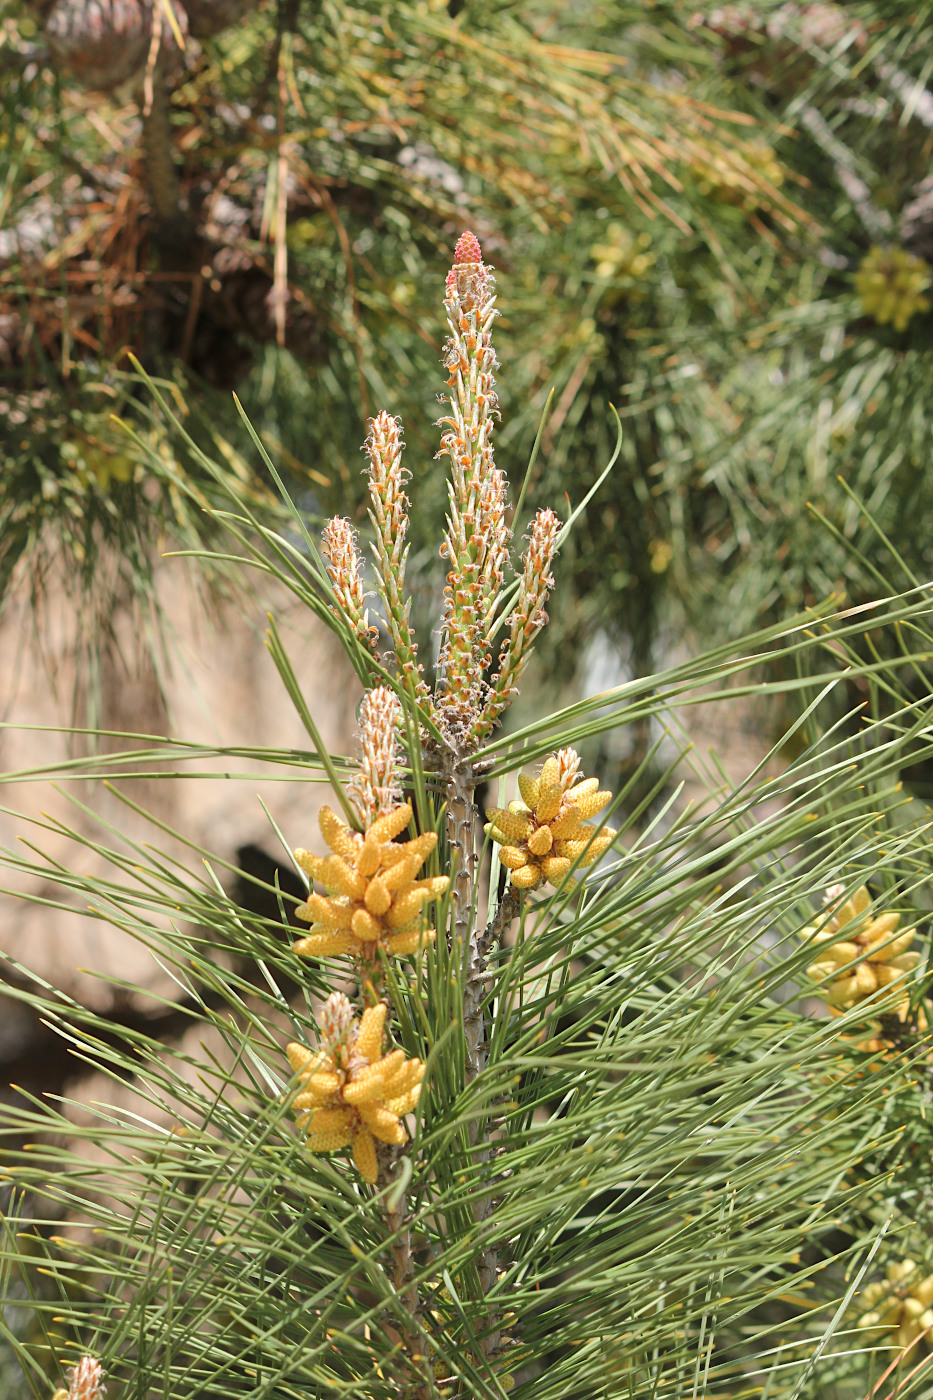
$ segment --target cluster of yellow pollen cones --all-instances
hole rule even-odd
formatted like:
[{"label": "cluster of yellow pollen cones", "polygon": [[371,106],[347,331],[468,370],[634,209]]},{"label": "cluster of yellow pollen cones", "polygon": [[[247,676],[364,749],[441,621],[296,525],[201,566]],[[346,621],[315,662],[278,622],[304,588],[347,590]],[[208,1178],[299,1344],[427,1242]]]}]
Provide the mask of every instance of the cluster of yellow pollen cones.
[{"label": "cluster of yellow pollen cones", "polygon": [[[803,937],[818,948],[817,960],[807,968],[807,975],[821,984],[820,991],[831,1011],[837,1014],[878,997],[894,984],[901,984],[902,989],[893,1010],[906,1014],[910,1004],[910,977],[921,961],[921,954],[909,950],[916,933],[914,928],[899,929],[900,915],[896,913],[872,914],[869,891],[862,885],[835,910],[823,926],[809,925],[803,931]],[[842,886],[833,886],[826,894],[829,902],[839,899],[844,891]]]},{"label": "cluster of yellow pollen cones", "polygon": [[618,834],[610,827],[598,832],[586,820],[598,814],[611,801],[611,792],[600,790],[596,778],[576,782],[576,768],[565,760],[566,754],[576,758],[572,750],[564,750],[546,760],[538,778],[520,774],[518,782],[522,800],[510,803],[508,809],[489,809],[485,833],[500,846],[500,862],[509,869],[512,885],[521,890],[532,890],[545,883],[557,886],[567,877],[572,865],[589,866],[602,856]]},{"label": "cluster of yellow pollen cones", "polygon": [[872,1309],[861,1317],[861,1327],[892,1333],[891,1343],[903,1351],[923,1337],[929,1346],[933,1343],[933,1275],[925,1275],[912,1259],[893,1262],[887,1269],[887,1280],[871,1283],[861,1292],[861,1301]]},{"label": "cluster of yellow pollen cones", "polygon": [[373,961],[379,952],[397,955],[411,954],[435,938],[436,930],[422,927],[424,905],[447,892],[448,876],[417,878],[438,837],[432,831],[402,843],[394,840],[412,821],[412,806],[406,802],[375,819],[363,834],[353,830],[325,806],[319,816],[320,831],[333,854],[322,858],[300,848],[293,853],[299,866],[325,893],[309,893],[307,901],[295,910],[297,917],[312,924],[311,932],[292,946],[298,955],[322,957],[351,954]]},{"label": "cluster of yellow pollen cones", "polygon": [[288,1044],[286,1052],[292,1069],[299,1079],[299,1089],[292,1103],[300,1128],[307,1133],[307,1147],[314,1152],[335,1151],[350,1145],[355,1165],[365,1181],[374,1185],[378,1178],[377,1141],[403,1147],[409,1138],[401,1118],[414,1109],[420,1095],[425,1066],[419,1059],[408,1059],[400,1048],[383,1055],[382,1048],[387,1007],[383,1003],[367,1009],[358,1022],[351,1018],[348,1000],[339,993],[333,994],[328,1003],[339,1002],[344,1014],[341,1034],[315,1052],[297,1043]]}]

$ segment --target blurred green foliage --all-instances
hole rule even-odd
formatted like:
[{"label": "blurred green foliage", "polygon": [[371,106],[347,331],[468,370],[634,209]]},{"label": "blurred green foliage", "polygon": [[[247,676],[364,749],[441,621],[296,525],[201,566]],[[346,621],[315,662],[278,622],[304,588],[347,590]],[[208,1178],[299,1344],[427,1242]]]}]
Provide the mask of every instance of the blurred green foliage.
[{"label": "blurred green foliage", "polygon": [[[195,271],[168,266],[156,235],[139,157],[138,91],[109,98],[87,93],[44,61],[41,26],[19,5],[7,0],[2,20],[6,141],[0,149],[6,253],[2,284],[5,345],[6,511],[27,511],[40,528],[8,545],[9,560],[34,549],[45,526],[57,540],[61,511],[49,505],[48,472],[100,522],[101,537],[128,555],[126,534],[107,539],[105,496],[142,494],[175,508],[130,446],[96,440],[107,462],[85,462],[85,385],[113,398],[127,347],[178,384],[197,418],[220,436],[220,456],[240,455],[256,473],[260,464],[242,444],[228,390],[234,385],[282,465],[307,488],[310,508],[360,514],[359,448],[369,413],[384,405],[407,419],[412,480],[431,529],[444,494],[420,423],[441,382],[435,273],[463,225],[476,228],[508,294],[502,398],[509,466],[518,474],[551,381],[557,384],[558,468],[590,458],[579,423],[607,420],[603,380],[589,381],[580,366],[616,357],[610,341],[627,315],[627,299],[651,295],[654,241],[676,246],[696,220],[685,168],[725,168],[787,227],[786,201],[735,140],[735,120],[694,95],[673,67],[694,58],[711,74],[713,61],[667,10],[650,15],[641,5],[584,7],[571,13],[474,5],[452,18],[444,5],[264,7],[216,38],[193,47],[172,92],[173,154],[200,240]],[[290,327],[285,336],[256,333],[263,311],[246,318],[248,300],[268,302],[270,266],[287,267]],[[181,468],[202,482],[198,462],[173,443]],[[614,252],[595,266],[590,251],[607,237]],[[16,432],[24,413],[46,438]],[[640,251],[626,263],[627,239]]]}]

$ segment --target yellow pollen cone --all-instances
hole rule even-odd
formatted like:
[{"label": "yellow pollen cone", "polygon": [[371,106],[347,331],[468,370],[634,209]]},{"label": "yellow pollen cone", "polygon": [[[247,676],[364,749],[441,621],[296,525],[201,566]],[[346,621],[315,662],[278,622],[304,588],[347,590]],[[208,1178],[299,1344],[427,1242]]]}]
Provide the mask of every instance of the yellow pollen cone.
[{"label": "yellow pollen cone", "polygon": [[529,809],[534,809],[539,795],[539,784],[537,780],[523,773],[518,775],[518,784],[522,799]]},{"label": "yellow pollen cone", "polygon": [[386,869],[392,869],[397,862],[417,859],[419,867],[435,848],[437,844],[437,836],[435,832],[428,832],[417,836],[406,842],[388,845],[383,850],[383,864]]},{"label": "yellow pollen cone", "polygon": [[486,814],[490,824],[499,832],[503,833],[511,842],[526,840],[532,831],[532,824],[526,815],[515,814],[507,810],[497,809],[488,809]]},{"label": "yellow pollen cone", "polygon": [[377,1105],[365,1105],[360,1107],[360,1117],[371,1133],[378,1139],[389,1144],[401,1146],[407,1142],[408,1138],[407,1132],[396,1116],[384,1108]]},{"label": "yellow pollen cone", "polygon": [[375,1142],[371,1133],[364,1129],[360,1129],[354,1136],[352,1142],[352,1153],[354,1162],[363,1180],[374,1186],[378,1178],[378,1163]]},{"label": "yellow pollen cone", "polygon": [[366,833],[367,840],[371,840],[381,843],[388,843],[405,830],[410,823],[413,815],[411,803],[404,803],[381,817],[371,824]]},{"label": "yellow pollen cone", "polygon": [[323,1100],[337,1093],[341,1086],[341,1078],[336,1072],[320,1069],[304,1079],[304,1092],[314,1094]]},{"label": "yellow pollen cone", "polygon": [[383,931],[383,924],[365,909],[359,908],[353,912],[351,923],[351,931],[355,937],[364,943],[376,943]]},{"label": "yellow pollen cone", "polygon": [[348,1145],[351,1139],[352,1111],[348,1108],[319,1108],[312,1113],[308,1138],[309,1145],[313,1151],[332,1151]]},{"label": "yellow pollen cone", "polygon": [[611,802],[612,795],[610,791],[602,790],[581,798],[576,798],[574,794],[574,806],[584,820],[596,815],[604,809]]},{"label": "yellow pollen cone", "polygon": [[356,863],[357,869],[362,877],[367,880],[374,875],[380,866],[382,854],[381,844],[371,839],[368,834],[360,849]]},{"label": "yellow pollen cone", "polygon": [[383,1099],[385,1089],[384,1078],[378,1065],[372,1065],[354,1075],[353,1081],[343,1087],[342,1097],[345,1103],[358,1107],[365,1104],[372,1104]]},{"label": "yellow pollen cone", "polygon": [[559,789],[551,795],[544,794],[540,797],[535,809],[535,817],[539,823],[547,823],[556,818],[560,810],[562,801],[562,794]]},{"label": "yellow pollen cone", "polygon": [[333,855],[324,862],[323,868],[318,878],[319,883],[323,884],[330,895],[340,895],[355,899],[361,899],[365,890],[365,881],[349,863],[341,857]]},{"label": "yellow pollen cone", "polygon": [[384,941],[385,949],[392,954],[402,956],[417,952],[426,944],[435,940],[437,932],[433,929],[421,930],[414,928],[389,935]]},{"label": "yellow pollen cone", "polygon": [[425,860],[423,856],[414,855],[405,858],[380,874],[379,878],[383,886],[390,894],[395,893],[403,889],[413,882]]},{"label": "yellow pollen cone", "polygon": [[310,934],[296,941],[292,946],[292,951],[300,956],[313,956],[322,957],[339,956],[348,952],[355,946],[356,941],[349,933],[335,930],[325,930]]},{"label": "yellow pollen cone", "polygon": [[510,839],[507,834],[496,827],[491,822],[484,825],[484,832],[495,844],[505,845],[509,844]]},{"label": "yellow pollen cone", "polygon": [[880,946],[873,944],[870,954],[872,961],[877,964],[891,962],[901,957],[910,946],[913,941],[916,932],[915,928],[911,927],[904,930],[885,944]]},{"label": "yellow pollen cone", "polygon": [[398,930],[415,920],[429,897],[428,892],[415,888],[411,888],[396,898],[386,916],[385,922],[390,929]]},{"label": "yellow pollen cone", "polygon": [[354,1046],[355,1053],[371,1062],[380,1057],[387,1013],[387,1007],[383,1002],[366,1009],[362,1015]]},{"label": "yellow pollen cone", "polygon": [[853,976],[839,977],[831,983],[823,994],[828,1006],[832,1008],[849,1006],[854,1005],[859,996],[857,977]]},{"label": "yellow pollen cone", "polygon": [[293,1042],[286,1045],[286,1055],[293,1073],[297,1073],[317,1064],[320,1056],[307,1047]]},{"label": "yellow pollen cone", "polygon": [[550,798],[561,792],[560,783],[560,769],[558,760],[556,756],[552,755],[543,764],[538,780],[539,803],[542,798]]},{"label": "yellow pollen cone", "polygon": [[301,869],[312,879],[322,880],[321,873],[325,864],[325,858],[313,854],[303,848],[298,848],[293,851],[294,859]]},{"label": "yellow pollen cone", "polygon": [[572,806],[561,812],[556,819],[549,823],[549,829],[554,840],[571,839],[579,832],[581,822],[581,814],[576,806]]},{"label": "yellow pollen cone", "polygon": [[522,850],[516,847],[508,845],[500,846],[499,854],[500,864],[513,871],[517,871],[528,863],[528,855]]},{"label": "yellow pollen cone", "polygon": [[868,997],[878,989],[878,980],[870,963],[864,962],[856,968],[855,973],[857,988],[858,997]]},{"label": "yellow pollen cone", "polygon": [[537,857],[546,856],[551,849],[553,844],[553,838],[551,830],[547,825],[539,826],[528,838],[527,843],[530,852]]},{"label": "yellow pollen cone", "polygon": [[520,889],[534,889],[540,884],[543,877],[543,871],[535,864],[524,864],[522,868],[513,870],[511,876],[511,883]]},{"label": "yellow pollen cone", "polygon": [[335,929],[348,929],[350,925],[352,911],[347,904],[312,893],[308,895],[306,902],[296,910],[296,915],[304,920]]},{"label": "yellow pollen cone", "polygon": [[386,887],[385,881],[378,876],[374,876],[366,887],[365,891],[364,902],[369,913],[377,917],[385,913],[388,909],[392,901],[391,891]]},{"label": "yellow pollen cone", "polygon": [[319,817],[319,825],[324,840],[334,853],[353,860],[359,845],[345,823],[341,821],[331,809],[325,806],[321,810]]}]

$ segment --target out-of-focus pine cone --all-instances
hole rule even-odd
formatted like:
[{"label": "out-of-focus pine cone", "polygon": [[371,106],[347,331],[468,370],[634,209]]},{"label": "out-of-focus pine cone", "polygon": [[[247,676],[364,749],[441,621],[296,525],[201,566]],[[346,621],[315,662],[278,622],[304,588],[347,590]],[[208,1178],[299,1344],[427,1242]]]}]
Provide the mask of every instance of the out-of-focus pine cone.
[{"label": "out-of-focus pine cone", "polygon": [[[245,335],[253,343],[266,344],[275,341],[274,288],[272,277],[238,249],[218,248],[211,263],[217,291],[208,283],[204,290],[203,308],[212,321],[234,335]],[[326,354],[328,344],[320,319],[306,306],[294,299],[288,303],[285,330],[287,347],[304,360],[319,362]]]},{"label": "out-of-focus pine cone", "polygon": [[[48,44],[56,63],[90,90],[111,91],[141,75],[148,57],[152,38],[153,8],[151,0],[55,0],[45,17],[45,31]],[[159,65],[171,68],[181,57],[168,17],[163,10]],[[173,11],[182,36],[187,32],[187,16],[177,0],[173,0]],[[167,0],[156,0],[157,4],[164,5]]]},{"label": "out-of-focus pine cone", "polygon": [[206,38],[237,22],[252,10],[258,7],[260,0],[188,0],[187,9],[190,33],[196,38]]}]

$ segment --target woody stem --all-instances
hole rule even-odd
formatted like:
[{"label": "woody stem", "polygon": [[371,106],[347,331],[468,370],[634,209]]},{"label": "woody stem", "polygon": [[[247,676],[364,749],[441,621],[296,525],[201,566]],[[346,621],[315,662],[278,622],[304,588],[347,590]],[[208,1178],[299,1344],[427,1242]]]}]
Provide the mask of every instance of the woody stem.
[{"label": "woody stem", "polygon": [[429,1358],[421,1336],[421,1307],[415,1272],[411,1218],[405,1193],[393,1193],[391,1189],[401,1169],[402,1157],[396,1157],[385,1167],[383,1175],[389,1184],[385,1209],[387,1232],[391,1239],[392,1277],[394,1291],[406,1314],[403,1323],[403,1338],[413,1377],[412,1400],[430,1400],[435,1393]]},{"label": "woody stem", "polygon": [[[502,898],[493,917],[475,941],[465,992],[465,1026],[467,1030],[467,1044],[475,1043],[477,1048],[472,1065],[468,1059],[467,1075],[469,1081],[485,1067],[487,1047],[487,1019],[483,1012],[483,1002],[488,990],[487,960],[491,952],[500,945],[507,929],[520,908],[520,896],[510,885]],[[495,1246],[487,1245],[483,1250],[479,1268],[480,1279],[484,1295],[488,1296],[496,1284],[498,1273],[498,1252]],[[487,1356],[493,1356],[499,1350],[500,1336],[498,1310],[491,1309],[487,1319],[491,1329],[483,1340],[483,1349]],[[489,1196],[475,1202],[474,1219],[480,1225],[492,1215],[496,1206],[495,1197]],[[494,1148],[490,1145],[482,1151],[479,1160],[485,1163],[492,1158]],[[491,1121],[487,1126],[487,1137],[499,1124]],[[479,1127],[471,1124],[473,1141]]]},{"label": "woody stem", "polygon": [[[454,767],[447,772],[447,831],[450,848],[456,862],[453,884],[453,915],[454,949],[465,961],[463,1017],[466,1057],[466,1081],[469,1086],[480,1074],[486,1063],[486,1020],[482,1005],[488,989],[487,961],[490,951],[499,942],[518,909],[518,897],[511,889],[505,894],[494,917],[484,929],[477,928],[475,917],[475,873],[476,861],[474,837],[476,816],[473,798],[476,776],[471,765],[464,768]],[[486,1246],[478,1263],[482,1295],[488,1296],[496,1285],[498,1273],[498,1252],[494,1246]],[[499,1350],[500,1332],[497,1309],[490,1309],[487,1319],[488,1330],[482,1342],[483,1352],[490,1358]],[[475,1201],[472,1212],[479,1227],[491,1216],[495,1206],[494,1198],[489,1196]],[[479,1168],[491,1160],[493,1149],[490,1145],[482,1147],[475,1160]],[[470,1146],[477,1144],[481,1124],[474,1118],[469,1125]]]},{"label": "woody stem", "polygon": [[472,954],[474,889],[476,864],[475,843],[475,812],[473,797],[476,779],[470,764],[460,765],[455,761],[445,774],[447,805],[446,821],[448,842],[455,866],[452,884],[453,934],[456,948],[462,950],[469,946]]}]

